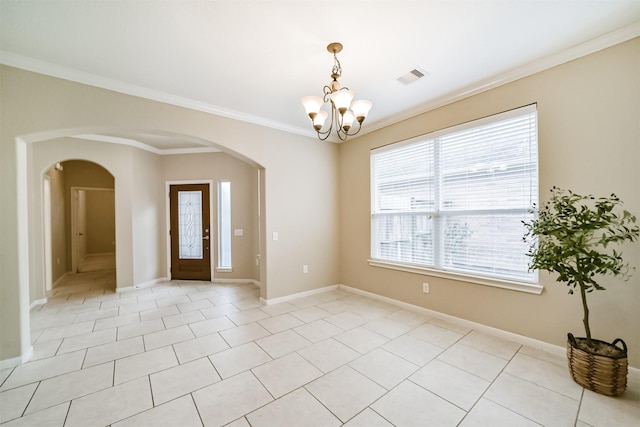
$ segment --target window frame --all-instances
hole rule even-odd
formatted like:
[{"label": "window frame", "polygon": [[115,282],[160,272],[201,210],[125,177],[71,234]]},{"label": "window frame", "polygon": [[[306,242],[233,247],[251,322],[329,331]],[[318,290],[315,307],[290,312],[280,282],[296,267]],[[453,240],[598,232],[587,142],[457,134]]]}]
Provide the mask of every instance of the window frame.
[{"label": "window frame", "polygon": [[[417,264],[380,258],[375,258],[377,238],[375,220],[386,215],[376,211],[376,185],[374,159],[376,154],[417,144],[421,142],[434,141],[445,136],[532,113],[536,114],[535,142],[537,147],[538,123],[536,103],[464,123],[387,145],[372,149],[370,155],[370,194],[371,198],[370,215],[370,257],[367,262],[370,266],[390,269],[424,275],[513,290],[536,294],[542,293],[543,287],[538,282],[538,273],[534,271],[532,280],[496,277],[489,274],[471,273],[445,269],[441,260],[444,255],[444,245],[432,244],[433,254],[433,265]],[[396,216],[406,214],[432,215],[438,222],[445,216],[450,217],[459,213],[472,212],[474,209],[465,209],[454,213],[439,209],[439,203],[436,201],[435,211],[430,210],[422,212],[415,211],[395,212]],[[434,154],[433,165],[435,180],[441,179],[439,168],[440,166],[438,155]],[[534,171],[535,177],[539,185],[539,159],[537,157]],[[433,228],[434,237],[440,232],[436,223]],[[439,150],[438,143],[434,143],[434,153]],[[518,208],[518,212],[523,212],[525,208]],[[434,195],[434,201],[439,196]],[[539,200],[533,200],[537,204]]]},{"label": "window frame", "polygon": [[[231,272],[233,269],[232,247],[233,248],[232,238],[231,191],[231,180],[219,180],[217,187],[217,192],[218,236],[217,242],[218,250],[216,271],[221,272]],[[222,201],[223,193],[222,188],[223,184],[228,185],[228,200]],[[224,258],[228,256],[229,265],[223,264]],[[223,212],[225,205],[227,210]]]}]

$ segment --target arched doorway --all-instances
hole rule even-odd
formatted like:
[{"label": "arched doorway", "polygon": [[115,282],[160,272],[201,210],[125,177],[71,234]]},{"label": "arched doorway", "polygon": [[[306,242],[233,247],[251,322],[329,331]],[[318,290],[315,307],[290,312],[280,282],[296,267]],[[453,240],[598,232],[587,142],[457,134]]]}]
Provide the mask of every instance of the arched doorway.
[{"label": "arched doorway", "polygon": [[115,231],[116,227],[115,208],[115,180],[112,174],[99,164],[84,160],[61,160],[47,169],[44,173],[45,186],[43,211],[45,215],[44,227],[45,261],[45,282],[46,290],[51,290],[64,281],[68,275],[95,271],[109,271],[113,277],[110,281],[110,286],[115,288]]}]

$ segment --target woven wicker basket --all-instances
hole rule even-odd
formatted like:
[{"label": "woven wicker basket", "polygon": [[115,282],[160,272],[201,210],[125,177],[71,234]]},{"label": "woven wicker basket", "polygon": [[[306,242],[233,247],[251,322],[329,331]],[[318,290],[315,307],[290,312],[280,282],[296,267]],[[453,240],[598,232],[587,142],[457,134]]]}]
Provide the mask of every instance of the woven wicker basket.
[{"label": "woven wicker basket", "polygon": [[[600,341],[599,342],[609,346],[613,346],[624,352],[624,356],[617,358],[594,354],[583,350],[577,347],[577,342],[573,335],[568,333],[567,353],[570,373],[575,382],[584,387],[595,392],[609,396],[619,396],[623,394],[626,388],[627,382],[628,365],[627,354],[627,347],[624,341],[618,338],[611,343]],[[623,348],[615,347],[618,343],[622,344]],[[577,338],[580,340],[585,338]]]}]

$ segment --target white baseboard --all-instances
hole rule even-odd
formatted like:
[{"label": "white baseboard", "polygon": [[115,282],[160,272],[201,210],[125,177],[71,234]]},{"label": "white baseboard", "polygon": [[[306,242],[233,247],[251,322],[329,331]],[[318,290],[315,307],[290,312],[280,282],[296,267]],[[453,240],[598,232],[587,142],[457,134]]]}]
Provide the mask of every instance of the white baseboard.
[{"label": "white baseboard", "polygon": [[48,300],[48,298],[46,298],[42,299],[34,300],[30,305],[29,310],[31,310],[37,306],[40,305],[46,304]]},{"label": "white baseboard", "polygon": [[412,311],[421,313],[447,321],[455,324],[486,333],[511,341],[558,355],[564,355],[566,352],[566,348],[528,337],[489,326],[453,316],[383,296],[344,285],[339,285],[340,289],[346,291],[362,295],[397,306]]},{"label": "white baseboard", "polygon": [[26,352],[21,356],[15,357],[10,359],[0,360],[0,371],[7,369],[10,369],[25,363],[32,357],[33,353],[33,346],[29,346]]},{"label": "white baseboard", "polygon": [[153,286],[157,284],[169,281],[168,277],[162,277],[138,284],[130,286],[124,287],[116,287],[116,293],[124,293],[134,291],[139,289]]},{"label": "white baseboard", "polygon": [[240,279],[226,278],[228,279],[220,278],[213,278],[211,283],[230,284],[253,284],[259,287],[260,287],[260,281],[258,281],[254,279]]},{"label": "white baseboard", "polygon": [[56,288],[62,281],[70,275],[73,273],[69,272],[66,272],[52,284],[52,290]]},{"label": "white baseboard", "polygon": [[271,305],[289,301],[295,299],[303,297],[311,296],[317,294],[326,292],[338,289],[339,285],[332,285],[324,287],[315,289],[301,292],[289,295],[282,297],[268,299],[260,298],[261,301],[267,305]]}]

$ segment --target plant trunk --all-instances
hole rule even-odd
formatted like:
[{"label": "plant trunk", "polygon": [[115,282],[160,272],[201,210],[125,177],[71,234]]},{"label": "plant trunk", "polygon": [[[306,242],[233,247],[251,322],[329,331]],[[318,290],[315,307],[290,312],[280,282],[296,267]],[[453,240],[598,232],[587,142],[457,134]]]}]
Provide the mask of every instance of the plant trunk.
[{"label": "plant trunk", "polygon": [[590,348],[592,343],[591,340],[591,333],[589,323],[589,311],[587,303],[586,294],[585,288],[581,282],[579,282],[580,291],[581,295],[584,314],[583,322],[585,329],[587,341],[587,344]]}]

